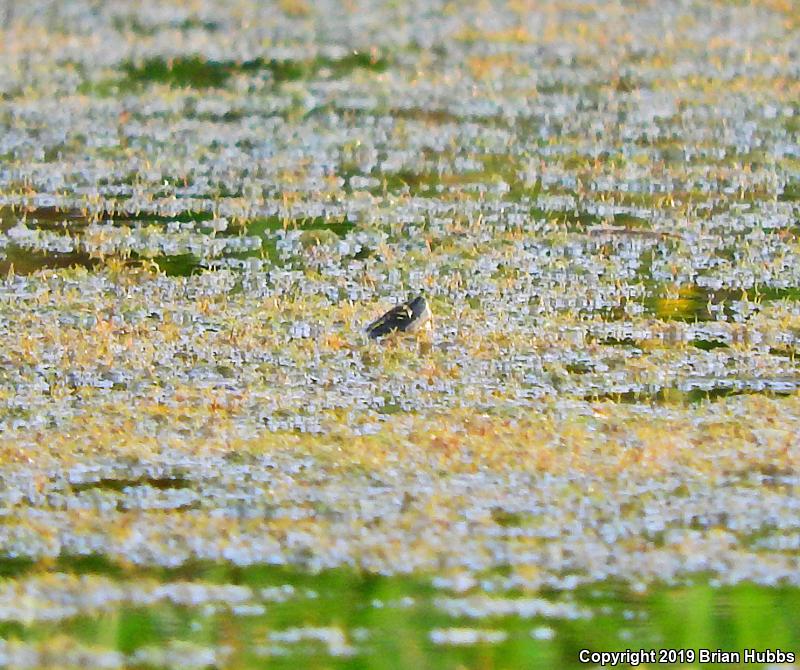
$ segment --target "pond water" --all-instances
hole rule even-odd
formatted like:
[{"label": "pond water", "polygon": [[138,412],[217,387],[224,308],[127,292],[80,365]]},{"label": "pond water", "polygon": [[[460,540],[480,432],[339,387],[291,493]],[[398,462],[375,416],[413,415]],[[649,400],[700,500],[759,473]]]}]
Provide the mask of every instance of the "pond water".
[{"label": "pond water", "polygon": [[[602,650],[632,647],[799,648],[800,636],[792,617],[800,586],[800,367],[800,116],[797,59],[800,24],[792,2],[484,2],[464,7],[443,2],[167,1],[0,3],[0,459],[0,665],[112,667],[573,667],[581,644]],[[382,312],[424,289],[435,317],[432,333],[370,342],[363,328]]]},{"label": "pond water", "polygon": [[[76,587],[80,578],[89,594],[102,592],[102,580],[108,580],[105,599],[84,598],[84,605],[65,620],[44,621],[28,626],[7,622],[0,630],[7,641],[0,649],[2,664],[17,667],[52,662],[57,654],[61,668],[81,662],[100,667],[257,667],[362,668],[475,667],[578,668],[580,650],[690,649],[699,657],[700,651],[793,650],[799,632],[796,612],[800,602],[799,590],[745,585],[712,589],[702,576],[682,584],[634,591],[620,584],[589,587],[567,594],[551,591],[530,596],[514,591],[475,592],[476,587],[502,584],[502,576],[485,576],[472,586],[463,579],[384,577],[337,570],[312,575],[267,566],[189,565],[170,571],[129,570],[90,558],[61,560],[58,567],[68,570],[45,584],[51,598],[57,599]],[[43,576],[31,567],[25,574],[33,582]],[[721,663],[708,663],[704,667],[727,667]]]}]

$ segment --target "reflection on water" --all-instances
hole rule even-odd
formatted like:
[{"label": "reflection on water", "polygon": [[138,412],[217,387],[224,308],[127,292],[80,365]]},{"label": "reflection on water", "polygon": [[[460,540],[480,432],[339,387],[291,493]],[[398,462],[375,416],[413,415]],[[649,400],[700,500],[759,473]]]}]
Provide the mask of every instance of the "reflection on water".
[{"label": "reflection on water", "polygon": [[657,297],[651,300],[652,312],[660,318],[667,320],[698,321],[704,321],[712,318],[707,308],[709,297],[696,286],[688,286],[680,289],[674,297]]},{"label": "reflection on water", "polygon": [[[0,635],[8,641],[0,646],[0,657],[35,653],[46,665],[49,643],[71,648],[90,647],[94,664],[103,653],[106,667],[121,667],[127,661],[147,666],[170,665],[237,668],[265,667],[358,668],[482,667],[487,668],[578,668],[578,651],[670,647],[739,651],[745,648],[795,650],[800,636],[800,622],[794,614],[800,606],[800,591],[796,588],[767,588],[751,585],[715,588],[699,577],[696,583],[638,592],[612,585],[588,587],[568,596],[554,592],[533,595],[499,591],[503,579],[488,577],[474,585],[433,580],[385,577],[335,570],[313,576],[270,567],[237,568],[219,565],[197,565],[172,571],[129,571],[116,567],[112,570],[100,559],[60,560],[59,567],[69,572],[91,569],[84,575],[90,590],[94,579],[106,580],[106,602],[100,590],[83,612],[33,624],[16,622],[0,623]],[[48,581],[49,596],[58,598],[59,581]],[[28,567],[15,575],[18,581],[37,573]]]},{"label": "reflection on water", "polygon": [[15,245],[7,245],[5,249],[5,257],[0,260],[0,275],[4,276],[12,269],[17,274],[28,274],[44,268],[65,268],[78,266],[87,268],[91,268],[98,264],[98,259],[94,259],[85,253],[59,253],[55,252],[45,253],[34,251]]},{"label": "reflection on water", "polygon": [[[263,262],[269,266],[282,266],[285,260],[277,247],[287,234],[296,236],[300,246],[306,248],[325,243],[334,244],[354,228],[354,223],[346,219],[315,216],[295,219],[268,216],[233,222],[225,218],[213,218],[207,212],[183,211],[172,216],[125,212],[118,215],[105,211],[91,214],[73,209],[39,207],[26,210],[0,206],[0,275],[13,269],[16,274],[27,275],[46,268],[98,267],[109,257],[135,262],[151,260],[166,276],[187,276],[211,267],[236,267],[248,260],[256,261],[255,269]],[[360,250],[359,258],[368,255],[368,250]]]}]

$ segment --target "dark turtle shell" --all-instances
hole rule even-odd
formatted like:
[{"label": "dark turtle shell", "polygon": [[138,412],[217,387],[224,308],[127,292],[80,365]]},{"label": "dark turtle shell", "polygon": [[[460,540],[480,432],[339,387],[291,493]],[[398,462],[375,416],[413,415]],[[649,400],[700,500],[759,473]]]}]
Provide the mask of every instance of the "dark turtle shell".
[{"label": "dark turtle shell", "polygon": [[367,326],[366,331],[370,338],[374,339],[398,331],[403,332],[414,329],[420,323],[427,319],[429,313],[424,296],[419,296],[411,300],[395,307]]}]

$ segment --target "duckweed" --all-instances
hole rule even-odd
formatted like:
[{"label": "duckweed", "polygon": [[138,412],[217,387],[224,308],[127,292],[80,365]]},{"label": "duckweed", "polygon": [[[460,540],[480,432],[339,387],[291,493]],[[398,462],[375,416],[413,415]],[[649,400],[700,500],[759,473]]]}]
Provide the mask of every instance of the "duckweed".
[{"label": "duckweed", "polygon": [[[485,3],[471,7],[405,3],[211,2],[65,3],[38,0],[0,7],[0,569],[0,664],[16,667],[383,667],[576,667],[578,649],[633,646],[796,648],[799,562],[800,288],[797,22],[791,3]],[[386,309],[424,289],[436,318],[431,336],[368,341],[362,328]],[[770,626],[738,626],[745,616]]]}]

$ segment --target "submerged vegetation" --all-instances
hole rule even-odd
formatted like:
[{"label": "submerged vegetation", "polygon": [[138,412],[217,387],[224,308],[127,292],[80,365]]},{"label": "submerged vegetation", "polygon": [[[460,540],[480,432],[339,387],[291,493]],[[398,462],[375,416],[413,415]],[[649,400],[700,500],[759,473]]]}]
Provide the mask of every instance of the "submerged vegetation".
[{"label": "submerged vegetation", "polygon": [[[790,1],[650,3],[485,2],[474,6],[407,2],[54,2],[0,2],[0,494],[0,664],[21,667],[357,667],[577,667],[577,649],[635,646],[797,647],[800,588],[800,366],[800,91],[797,50],[800,24]],[[363,326],[423,289],[436,319],[431,337],[368,341]]]}]

